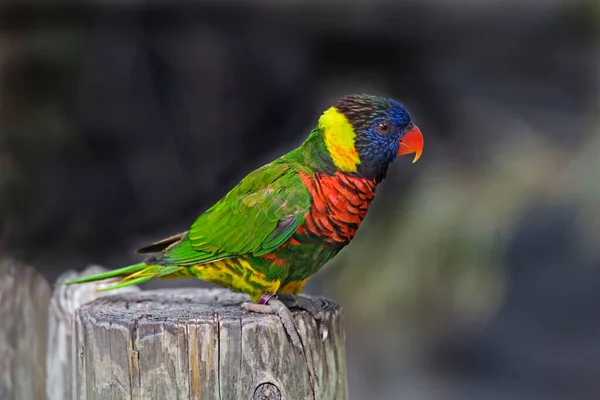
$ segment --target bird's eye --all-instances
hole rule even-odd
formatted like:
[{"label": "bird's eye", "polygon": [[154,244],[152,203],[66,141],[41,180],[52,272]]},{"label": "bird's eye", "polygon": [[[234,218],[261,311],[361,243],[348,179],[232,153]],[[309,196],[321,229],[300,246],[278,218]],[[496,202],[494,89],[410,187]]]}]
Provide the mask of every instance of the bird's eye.
[{"label": "bird's eye", "polygon": [[378,127],[380,133],[386,135],[384,134],[388,134],[390,130],[389,124],[385,122],[384,123],[380,123]]}]

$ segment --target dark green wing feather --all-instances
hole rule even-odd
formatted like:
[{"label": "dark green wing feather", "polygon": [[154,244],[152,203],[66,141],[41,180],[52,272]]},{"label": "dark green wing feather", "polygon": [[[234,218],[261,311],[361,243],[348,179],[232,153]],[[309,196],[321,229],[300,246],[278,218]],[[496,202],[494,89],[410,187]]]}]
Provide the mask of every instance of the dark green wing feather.
[{"label": "dark green wing feather", "polygon": [[310,209],[310,194],[302,182],[296,170],[287,163],[272,163],[254,171],[247,176],[223,198],[199,217],[179,243],[166,250],[164,254],[156,258],[159,263],[165,265],[188,265],[205,263],[244,254],[263,255],[275,249],[287,240],[304,221],[306,215]]},{"label": "dark green wing feather", "polygon": [[175,243],[181,240],[188,232],[183,232],[153,243],[144,247],[140,248],[135,252],[138,254],[148,254],[157,253],[163,251]]}]

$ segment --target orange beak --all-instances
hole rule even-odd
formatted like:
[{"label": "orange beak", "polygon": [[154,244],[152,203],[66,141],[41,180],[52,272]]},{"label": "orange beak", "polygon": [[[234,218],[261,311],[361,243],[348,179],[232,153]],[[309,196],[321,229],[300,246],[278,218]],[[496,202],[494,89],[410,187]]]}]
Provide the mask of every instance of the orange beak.
[{"label": "orange beak", "polygon": [[420,157],[422,153],[424,144],[424,140],[421,131],[415,124],[410,130],[406,131],[404,135],[400,140],[400,144],[399,149],[397,155],[405,155],[409,154],[416,153],[413,163],[417,161]]}]

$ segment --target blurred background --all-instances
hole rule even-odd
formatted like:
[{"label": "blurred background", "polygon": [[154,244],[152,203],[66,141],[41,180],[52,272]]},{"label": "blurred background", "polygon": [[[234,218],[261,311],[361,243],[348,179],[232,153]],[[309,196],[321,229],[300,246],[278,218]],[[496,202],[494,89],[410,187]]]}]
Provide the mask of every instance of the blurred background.
[{"label": "blurred background", "polygon": [[[82,269],[93,262],[113,269],[138,260],[132,249],[182,230],[248,172],[297,146],[314,126],[321,111],[345,94],[364,92],[396,98],[406,105],[425,136],[425,153],[417,164],[401,158],[393,165],[355,241],[313,279],[304,292],[329,296],[345,306],[350,399],[423,399],[542,400],[600,399],[600,116],[600,1],[557,0],[267,1],[44,2],[0,0],[0,231],[3,238],[0,251],[35,265],[51,282],[66,269]],[[173,286],[210,286],[196,280],[147,283],[146,288]]]}]

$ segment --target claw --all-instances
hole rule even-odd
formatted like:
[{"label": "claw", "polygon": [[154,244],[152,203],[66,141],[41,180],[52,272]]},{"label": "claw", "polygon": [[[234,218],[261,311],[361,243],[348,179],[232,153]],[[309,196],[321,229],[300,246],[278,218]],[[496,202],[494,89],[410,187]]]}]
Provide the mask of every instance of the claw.
[{"label": "claw", "polygon": [[327,339],[329,331],[327,325],[324,321],[324,310],[319,302],[310,298],[302,296],[290,294],[281,294],[277,297],[288,307],[293,308],[300,308],[310,313],[317,322],[321,336],[321,340],[324,341]]},{"label": "claw", "polygon": [[326,323],[321,323],[320,330],[321,338],[322,342],[326,342],[325,341],[328,337],[329,331]]},{"label": "claw", "polygon": [[324,312],[322,307],[319,302],[310,298],[305,297],[297,295],[287,294],[282,294],[277,297],[286,305],[291,308],[298,308],[304,310],[308,312],[312,315],[315,320],[322,320],[324,317]]},{"label": "claw", "polygon": [[241,304],[242,309],[253,312],[268,314],[274,314],[279,316],[289,337],[290,337],[292,344],[301,351],[303,350],[301,340],[291,312],[286,305],[275,297],[271,297],[265,304],[259,304],[247,302]]}]

